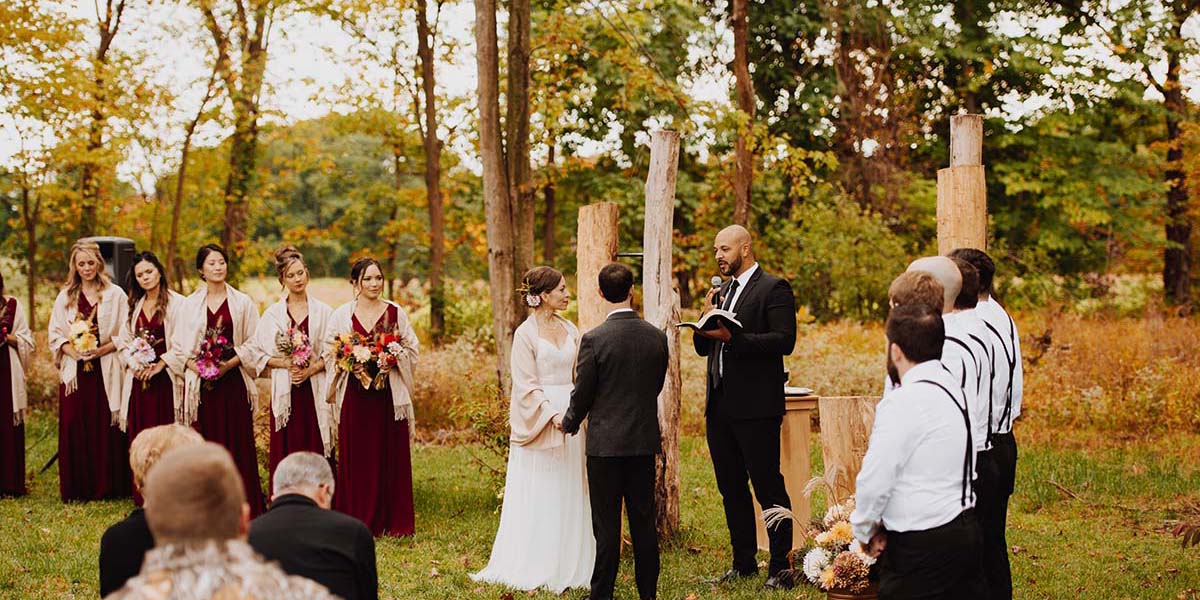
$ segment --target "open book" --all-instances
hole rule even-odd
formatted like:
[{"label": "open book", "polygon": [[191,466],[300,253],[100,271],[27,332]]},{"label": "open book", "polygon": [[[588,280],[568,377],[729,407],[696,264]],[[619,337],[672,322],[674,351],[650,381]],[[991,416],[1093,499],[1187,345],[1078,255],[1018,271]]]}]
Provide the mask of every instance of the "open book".
[{"label": "open book", "polygon": [[723,323],[727,329],[734,330],[741,329],[742,325],[737,319],[734,313],[726,310],[718,309],[713,309],[696,322],[682,322],[677,324],[678,327],[687,327],[696,330],[709,330],[717,328],[718,323]]}]

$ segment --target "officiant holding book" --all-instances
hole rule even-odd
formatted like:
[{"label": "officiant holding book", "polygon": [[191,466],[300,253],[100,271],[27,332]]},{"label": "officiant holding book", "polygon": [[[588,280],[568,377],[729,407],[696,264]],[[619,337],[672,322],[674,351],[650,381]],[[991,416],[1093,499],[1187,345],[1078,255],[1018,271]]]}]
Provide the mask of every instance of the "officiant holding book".
[{"label": "officiant holding book", "polygon": [[[716,327],[697,330],[692,337],[696,353],[707,358],[706,436],[725,513],[733,554],[732,566],[721,578],[722,582],[753,576],[757,574],[757,547],[755,511],[747,479],[753,484],[755,495],[764,508],[791,506],[780,469],[780,436],[785,407],[784,388],[786,381],[783,358],[793,351],[796,335],[795,300],[789,282],[766,272],[756,263],[751,236],[745,228],[735,225],[723,229],[715,238],[714,253],[720,273],[727,281],[709,292],[705,305],[734,313],[741,327],[728,328],[721,319]],[[793,533],[790,521],[768,531],[771,556],[765,586],[772,589],[789,589],[795,584],[788,572]]]}]

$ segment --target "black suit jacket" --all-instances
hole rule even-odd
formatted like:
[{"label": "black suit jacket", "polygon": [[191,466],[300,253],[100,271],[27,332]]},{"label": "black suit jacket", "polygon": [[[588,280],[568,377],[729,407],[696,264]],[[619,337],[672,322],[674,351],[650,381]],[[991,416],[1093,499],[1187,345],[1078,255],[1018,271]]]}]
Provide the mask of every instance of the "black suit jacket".
[{"label": "black suit jacket", "polygon": [[575,384],[570,405],[563,419],[563,430],[571,434],[576,433],[585,417],[589,418],[586,455],[599,457],[652,456],[660,450],[660,436],[657,411],[657,398],[664,384],[669,354],[665,333],[642,319],[634,312],[624,311],[613,314],[602,324],[582,336],[576,362]]},{"label": "black suit jacket", "polygon": [[347,600],[378,599],[378,588],[374,539],[369,529],[361,521],[339,512],[320,508],[314,501],[303,495],[288,494],[274,500],[266,512],[252,522],[248,540],[253,549],[269,560],[278,562],[285,572],[312,580],[325,586],[332,593]]},{"label": "black suit jacket", "polygon": [[[733,331],[731,341],[723,346],[724,361],[720,415],[736,420],[781,417],[785,411],[784,386],[784,358],[794,350],[796,335],[796,306],[791,287],[787,280],[768,274],[759,266],[742,291],[733,310],[743,327],[740,331]],[[697,354],[708,357],[710,377],[716,370],[717,342],[693,333],[693,343]],[[706,416],[712,411],[713,387],[710,380],[707,387]],[[731,284],[732,278],[721,287],[720,294],[722,302]]]},{"label": "black suit jacket", "polygon": [[155,544],[142,508],[136,508],[128,517],[108,528],[101,538],[99,557],[100,585],[100,596],[104,597],[123,587],[128,580],[139,573],[144,559],[145,553],[153,548]]}]

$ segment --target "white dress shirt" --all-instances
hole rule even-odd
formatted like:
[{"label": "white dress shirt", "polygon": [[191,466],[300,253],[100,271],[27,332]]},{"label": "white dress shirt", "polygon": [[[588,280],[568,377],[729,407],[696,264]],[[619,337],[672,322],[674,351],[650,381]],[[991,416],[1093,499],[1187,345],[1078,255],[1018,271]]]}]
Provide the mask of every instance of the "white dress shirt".
[{"label": "white dress shirt", "polygon": [[615,314],[623,312],[636,312],[631,308],[618,308],[609,312],[606,318],[610,317]]},{"label": "white dress shirt", "polygon": [[970,336],[979,334],[974,329],[974,325],[985,327],[977,319],[973,321],[966,313],[959,311],[943,315],[946,339],[943,349],[942,362],[951,373],[963,392],[967,401],[968,413],[972,428],[972,441],[976,452],[984,450],[986,446],[988,396],[980,391],[986,392],[981,376],[985,350]]},{"label": "white dress shirt", "polygon": [[975,402],[970,406],[972,425],[972,440],[977,453],[990,447],[987,437],[990,414],[990,408],[993,404],[993,376],[996,360],[992,344],[993,338],[976,309],[968,309],[955,312],[956,318],[963,327],[967,336],[965,340],[975,356],[978,369]]},{"label": "white dress shirt", "polygon": [[957,517],[963,510],[974,506],[974,499],[969,489],[964,502],[964,460],[970,451],[968,447],[968,427],[964,420],[961,397],[953,400],[944,389],[926,381],[936,382],[954,394],[957,390],[957,380],[937,361],[926,361],[911,368],[902,378],[901,386],[885,395],[877,408],[868,448],[856,481],[856,507],[850,518],[855,538],[866,545],[881,525],[891,532],[922,531],[942,526]]},{"label": "white dress shirt", "polygon": [[[994,345],[995,353],[995,375],[993,379],[993,394],[991,428],[991,433],[1007,433],[1012,431],[1013,421],[1020,415],[1023,396],[1023,372],[1019,334],[1014,321],[1000,304],[993,298],[979,302],[976,311],[985,323]],[[1012,373],[1010,397],[1010,373]]]},{"label": "white dress shirt", "polygon": [[[751,277],[758,269],[756,261],[740,275],[735,278],[737,282],[738,286],[733,295],[732,300],[728,307],[728,311],[736,314],[736,306]],[[718,364],[719,372],[723,377],[723,352],[718,355]],[[724,306],[723,300],[720,306]]]}]

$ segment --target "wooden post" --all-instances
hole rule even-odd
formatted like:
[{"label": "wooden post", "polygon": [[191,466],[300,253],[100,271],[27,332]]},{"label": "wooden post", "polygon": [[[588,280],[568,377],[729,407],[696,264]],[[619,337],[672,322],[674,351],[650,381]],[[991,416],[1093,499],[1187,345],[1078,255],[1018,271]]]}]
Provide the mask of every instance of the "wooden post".
[{"label": "wooden post", "polygon": [[654,131],[650,143],[650,163],[645,188],[645,216],[643,250],[643,299],[645,319],[666,332],[668,340],[669,364],[665,382],[658,399],[658,412],[662,452],[656,458],[656,527],[660,541],[671,538],[680,526],[679,493],[680,483],[678,447],[678,427],[682,389],[680,363],[680,334],[676,325],[680,320],[679,298],[672,285],[673,218],[680,134],[676,131]]},{"label": "wooden post", "polygon": [[987,227],[987,212],[985,168],[982,163],[983,120],[981,115],[956,115],[951,118],[950,167],[938,170],[937,202],[938,253],[945,254],[957,248],[968,247],[986,249]]},{"label": "wooden post", "polygon": [[602,202],[581,207],[578,214],[577,247],[577,295],[579,306],[579,319],[578,326],[581,332],[585,332],[603,322],[610,305],[599,295],[598,274],[602,268],[615,260],[617,254],[619,209],[615,203]]},{"label": "wooden post", "polygon": [[[804,543],[804,526],[811,516],[811,504],[803,491],[811,476],[810,450],[811,446],[811,412],[818,407],[818,398],[814,396],[789,396],[786,401],[786,409],[781,431],[780,467],[796,521],[793,525],[793,548],[800,548]],[[769,550],[769,542],[766,529],[761,516],[761,508],[755,498],[755,508],[758,534],[757,539],[760,549]]]},{"label": "wooden post", "polygon": [[820,420],[822,451],[826,480],[832,485],[832,502],[841,502],[854,495],[856,478],[866,452],[879,397],[829,397],[820,399],[818,411]]}]

